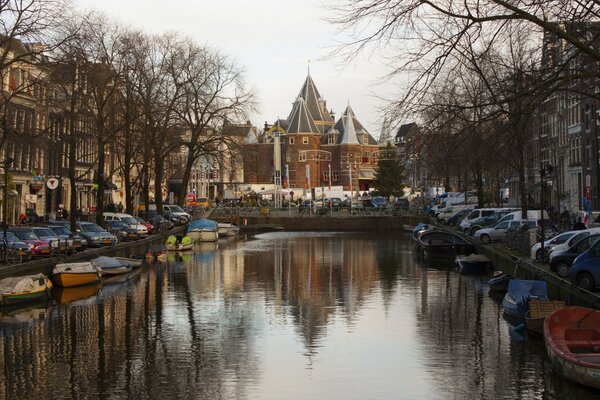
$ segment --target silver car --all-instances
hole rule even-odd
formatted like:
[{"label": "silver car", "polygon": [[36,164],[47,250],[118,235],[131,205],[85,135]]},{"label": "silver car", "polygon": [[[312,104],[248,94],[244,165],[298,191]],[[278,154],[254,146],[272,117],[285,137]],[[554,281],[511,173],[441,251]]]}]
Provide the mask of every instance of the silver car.
[{"label": "silver car", "polygon": [[488,243],[492,241],[496,241],[501,240],[503,235],[510,229],[519,229],[524,223],[533,222],[535,225],[535,221],[512,220],[514,221],[506,221],[500,222],[493,226],[492,227],[480,229],[475,232],[474,237],[479,239],[482,243]]}]

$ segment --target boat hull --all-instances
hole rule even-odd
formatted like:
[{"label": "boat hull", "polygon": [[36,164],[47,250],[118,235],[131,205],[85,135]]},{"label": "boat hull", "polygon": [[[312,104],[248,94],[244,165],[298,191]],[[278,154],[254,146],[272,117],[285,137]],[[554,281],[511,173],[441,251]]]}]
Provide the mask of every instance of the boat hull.
[{"label": "boat hull", "polygon": [[48,293],[49,289],[45,288],[39,290],[30,292],[15,293],[0,295],[0,303],[2,306],[6,306],[25,303],[30,302],[34,302],[46,299],[48,298]]},{"label": "boat hull", "polygon": [[188,232],[185,234],[195,241],[204,242],[209,242],[218,240],[219,234],[217,230],[213,231],[201,230],[193,230]]},{"label": "boat hull", "polygon": [[547,317],[544,323],[544,336],[547,353],[556,372],[568,379],[589,387],[600,389],[600,311],[582,307],[565,307],[556,311]]},{"label": "boat hull", "polygon": [[144,260],[140,258],[136,258],[118,257],[112,257],[120,261],[123,261],[132,265],[133,268],[141,266]]},{"label": "boat hull", "polygon": [[81,286],[91,284],[99,281],[100,278],[97,272],[81,273],[75,273],[64,272],[56,274],[52,275],[52,280],[55,285],[61,287],[68,287]]},{"label": "boat hull", "polygon": [[509,274],[502,274],[493,278],[488,281],[489,285],[490,291],[501,292],[506,292],[508,289],[508,287],[510,280],[514,278]]},{"label": "boat hull", "polygon": [[469,260],[462,256],[457,256],[456,260],[458,267],[458,273],[465,275],[479,275],[487,273],[487,269],[488,261],[484,261],[478,260],[477,261]]},{"label": "boat hull", "polygon": [[191,250],[193,247],[193,243],[185,245],[179,244],[169,244],[165,245],[166,249],[169,251],[184,251]]},{"label": "boat hull", "polygon": [[102,277],[123,274],[131,271],[133,266],[129,265],[122,265],[122,266],[110,268],[104,268],[100,270],[100,272]]}]

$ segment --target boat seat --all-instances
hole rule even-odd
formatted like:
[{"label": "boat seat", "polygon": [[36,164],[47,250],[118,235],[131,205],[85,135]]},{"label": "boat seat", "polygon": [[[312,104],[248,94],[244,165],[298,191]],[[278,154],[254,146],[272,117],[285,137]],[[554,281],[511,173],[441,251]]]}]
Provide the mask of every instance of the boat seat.
[{"label": "boat seat", "polygon": [[577,341],[583,341],[587,342],[592,341],[600,341],[600,331],[592,328],[574,328],[570,329],[565,329],[565,340],[570,342]]}]

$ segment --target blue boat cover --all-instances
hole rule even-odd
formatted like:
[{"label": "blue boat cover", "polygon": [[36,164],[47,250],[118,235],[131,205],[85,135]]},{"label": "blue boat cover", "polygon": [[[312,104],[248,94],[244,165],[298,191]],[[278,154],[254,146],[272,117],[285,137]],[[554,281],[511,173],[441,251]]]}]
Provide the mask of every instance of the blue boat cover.
[{"label": "blue boat cover", "polygon": [[414,228],[412,232],[413,232],[413,234],[420,231],[425,230],[429,228],[429,224],[423,223],[418,223]]},{"label": "blue boat cover", "polygon": [[218,230],[218,226],[217,222],[209,219],[203,219],[205,218],[201,219],[193,220],[188,224],[186,232],[194,231],[195,230],[199,230],[216,231]]},{"label": "blue boat cover", "polygon": [[118,260],[112,257],[103,256],[99,256],[91,261],[96,264],[100,269],[104,269],[119,268],[125,265],[129,265],[130,264],[120,260]]},{"label": "blue boat cover", "polygon": [[517,301],[528,298],[538,298],[543,300],[547,300],[547,285],[545,281],[537,280],[528,280],[512,279],[509,283],[508,288],[508,292]]}]

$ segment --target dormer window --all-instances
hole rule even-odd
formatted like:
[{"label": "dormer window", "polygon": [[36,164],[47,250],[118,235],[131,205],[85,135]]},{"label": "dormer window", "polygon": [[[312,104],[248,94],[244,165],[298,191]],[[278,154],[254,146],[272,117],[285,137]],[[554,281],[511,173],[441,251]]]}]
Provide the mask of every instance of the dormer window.
[{"label": "dormer window", "polygon": [[368,134],[364,134],[363,137],[363,142],[364,144],[368,144]]},{"label": "dormer window", "polygon": [[334,133],[330,133],[329,135],[328,133],[328,142],[326,143],[331,144],[335,144],[336,142],[336,135]]}]

